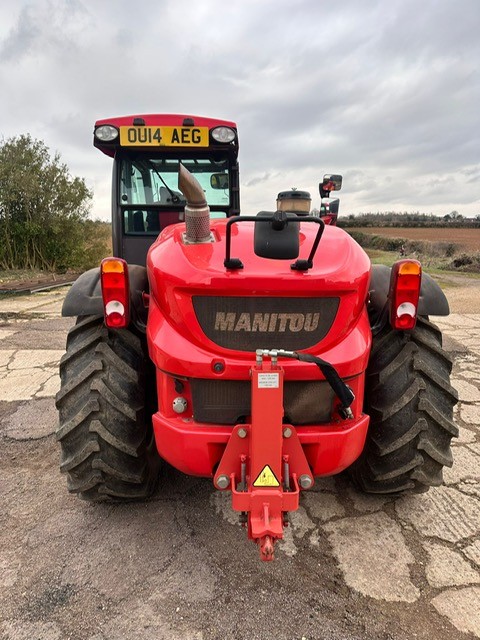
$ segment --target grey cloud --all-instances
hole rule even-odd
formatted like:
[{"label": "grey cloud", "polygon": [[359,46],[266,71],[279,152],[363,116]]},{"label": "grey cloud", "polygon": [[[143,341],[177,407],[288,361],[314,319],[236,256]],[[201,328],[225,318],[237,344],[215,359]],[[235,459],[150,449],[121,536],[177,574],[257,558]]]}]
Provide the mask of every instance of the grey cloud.
[{"label": "grey cloud", "polygon": [[27,57],[33,55],[61,54],[62,58],[67,51],[76,48],[76,42],[88,24],[88,12],[79,0],[68,0],[64,2],[57,0],[51,0],[44,2],[28,3],[21,7],[16,23],[9,32],[0,42],[0,62],[13,62],[17,64]]},{"label": "grey cloud", "polygon": [[32,46],[37,39],[40,31],[38,26],[31,16],[28,8],[24,7],[20,13],[16,27],[10,33],[1,43],[0,50],[0,61],[7,61],[16,60],[29,52]]},{"label": "grey cloud", "polygon": [[272,173],[268,172],[266,172],[262,175],[258,175],[253,177],[246,181],[244,181],[244,186],[247,187],[253,187],[259,185],[268,181],[272,178]]}]

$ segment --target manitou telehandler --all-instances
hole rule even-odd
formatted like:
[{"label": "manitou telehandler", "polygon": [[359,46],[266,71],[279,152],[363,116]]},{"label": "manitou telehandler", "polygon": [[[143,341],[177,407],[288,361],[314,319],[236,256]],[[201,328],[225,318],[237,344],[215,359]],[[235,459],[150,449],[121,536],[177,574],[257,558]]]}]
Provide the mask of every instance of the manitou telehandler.
[{"label": "manitou telehandler", "polygon": [[[440,289],[415,260],[400,260],[391,268],[371,264],[367,254],[346,232],[334,226],[338,203],[323,208],[324,217],[310,215],[308,206],[295,207],[295,196],[279,198],[276,211],[239,216],[238,137],[235,123],[181,115],[143,115],[100,120],[94,126],[94,145],[113,159],[113,257],[105,258],[100,267],[84,273],[69,291],[62,315],[79,317],[68,335],[66,353],[61,362],[61,389],[56,397],[61,420],[57,435],[61,448],[61,470],[67,474],[69,491],[91,501],[125,501],[148,497],[155,488],[161,458],[188,475],[211,477],[217,489],[231,492],[232,504],[266,561],[273,558],[275,541],[281,538],[289,512],[298,508],[300,491],[313,487],[315,477],[336,474],[348,468],[355,482],[368,493],[420,492],[442,483],[442,467],[452,465],[450,441],[458,433],[451,416],[457,397],[450,383],[451,360],[442,348],[441,333],[427,316],[449,314],[447,300]],[[341,176],[329,175],[319,186],[324,199],[340,188]]]}]

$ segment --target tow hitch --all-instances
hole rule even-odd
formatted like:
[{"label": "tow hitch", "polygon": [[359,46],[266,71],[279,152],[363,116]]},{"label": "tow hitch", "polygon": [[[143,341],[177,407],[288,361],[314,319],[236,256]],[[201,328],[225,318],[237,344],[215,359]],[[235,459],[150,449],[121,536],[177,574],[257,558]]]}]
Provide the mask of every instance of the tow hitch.
[{"label": "tow hitch", "polygon": [[214,476],[214,484],[219,489],[232,491],[232,508],[241,513],[240,520],[248,529],[248,537],[259,545],[261,560],[268,561],[274,560],[274,546],[276,541],[283,538],[283,527],[288,523],[288,512],[298,510],[300,489],[307,489],[313,486],[314,480],[294,426],[283,425],[283,384],[284,370],[278,364],[278,350],[256,350],[256,365],[251,368],[251,424],[235,426]]}]

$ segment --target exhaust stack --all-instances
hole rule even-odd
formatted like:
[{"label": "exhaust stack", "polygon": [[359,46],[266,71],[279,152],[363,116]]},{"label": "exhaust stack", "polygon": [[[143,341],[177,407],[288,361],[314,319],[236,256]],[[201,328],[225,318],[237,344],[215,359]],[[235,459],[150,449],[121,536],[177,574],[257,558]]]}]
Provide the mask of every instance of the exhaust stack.
[{"label": "exhaust stack", "polygon": [[205,195],[201,186],[195,177],[180,163],[179,168],[178,187],[185,197],[187,203],[185,207],[185,214],[186,232],[183,237],[185,244],[193,244],[213,242],[214,238],[210,230],[210,210],[205,198]]}]

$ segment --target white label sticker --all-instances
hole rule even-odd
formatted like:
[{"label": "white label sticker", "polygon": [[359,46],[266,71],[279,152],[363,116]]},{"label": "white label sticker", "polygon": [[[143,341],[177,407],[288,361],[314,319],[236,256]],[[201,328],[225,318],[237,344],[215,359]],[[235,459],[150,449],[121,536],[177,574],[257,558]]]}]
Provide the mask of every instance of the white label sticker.
[{"label": "white label sticker", "polygon": [[279,388],[279,373],[258,373],[258,388]]}]

